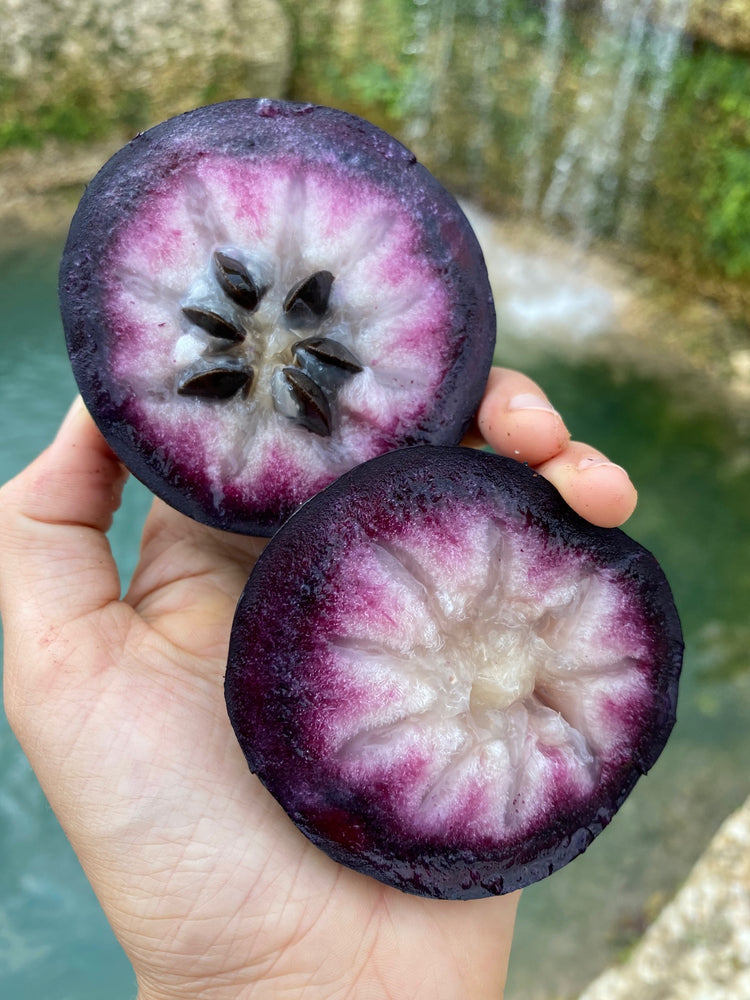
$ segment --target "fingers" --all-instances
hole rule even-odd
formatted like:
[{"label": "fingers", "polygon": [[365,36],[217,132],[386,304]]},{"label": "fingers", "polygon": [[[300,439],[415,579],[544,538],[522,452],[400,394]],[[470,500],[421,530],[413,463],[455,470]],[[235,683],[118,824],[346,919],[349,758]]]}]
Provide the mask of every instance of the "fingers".
[{"label": "fingers", "polygon": [[18,625],[36,629],[68,622],[119,597],[119,579],[105,534],[119,505],[126,474],[95,427],[82,402],[78,399],[67,415],[53,443],[32,464],[0,491],[0,604],[6,628]]},{"label": "fingers", "polygon": [[571,441],[569,433],[562,419],[539,386],[523,374],[508,369],[492,368],[486,391],[477,414],[477,426],[484,440],[498,453],[529,464],[552,482],[570,506],[589,521],[603,527],[613,527],[621,524],[632,514],[637,502],[637,493],[625,470],[610,461],[600,452],[583,443]]},{"label": "fingers", "polygon": [[571,442],[561,453],[538,466],[538,471],[553,483],[571,507],[592,523],[604,527],[617,527],[631,516],[637,504],[637,493],[626,472],[623,468],[609,461],[604,455],[582,442]]},{"label": "fingers", "polygon": [[570,436],[561,418],[538,385],[520,373],[500,368],[492,368],[486,390],[477,414],[478,429],[486,442],[498,453],[536,466],[558,454],[568,442]]}]

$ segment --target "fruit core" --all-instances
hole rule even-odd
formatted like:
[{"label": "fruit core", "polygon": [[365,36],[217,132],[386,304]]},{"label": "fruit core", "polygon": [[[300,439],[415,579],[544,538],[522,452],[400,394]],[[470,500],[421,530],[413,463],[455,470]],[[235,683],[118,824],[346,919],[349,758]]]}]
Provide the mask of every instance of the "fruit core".
[{"label": "fruit core", "polygon": [[338,568],[337,596],[324,614],[330,689],[337,692],[336,725],[316,724],[320,756],[335,760],[337,773],[354,788],[395,787],[393,807],[401,822],[434,836],[446,836],[460,816],[466,837],[496,836],[501,830],[523,830],[560,801],[586,801],[608,768],[619,766],[627,757],[649,700],[648,669],[650,649],[643,617],[614,574],[597,566],[590,556],[541,542],[516,522],[477,517],[476,510],[450,511],[440,529],[412,526],[408,530],[352,548]]},{"label": "fruit core", "polygon": [[[423,250],[415,221],[397,196],[331,168],[319,169],[287,157],[255,167],[215,153],[184,160],[122,229],[105,262],[107,319],[114,331],[110,353],[115,382],[113,393],[126,407],[133,425],[152,428],[150,445],[209,479],[220,503],[222,492],[247,502],[280,489],[296,504],[355,464],[408,439],[408,428],[418,426],[427,398],[437,391],[454,361],[443,333],[453,322],[443,276]],[[214,432],[204,432],[209,410]]]},{"label": "fruit core", "polygon": [[334,276],[329,270],[319,270],[297,281],[286,294],[273,287],[272,267],[250,254],[230,247],[212,250],[208,272],[201,272],[183,299],[182,312],[189,328],[176,342],[173,355],[177,372],[177,393],[217,402],[240,394],[247,400],[257,381],[256,406],[270,408],[314,434],[329,436],[333,429],[333,407],[338,390],[346,379],[363,371],[363,366],[341,340],[352,340],[352,328],[330,299]]}]

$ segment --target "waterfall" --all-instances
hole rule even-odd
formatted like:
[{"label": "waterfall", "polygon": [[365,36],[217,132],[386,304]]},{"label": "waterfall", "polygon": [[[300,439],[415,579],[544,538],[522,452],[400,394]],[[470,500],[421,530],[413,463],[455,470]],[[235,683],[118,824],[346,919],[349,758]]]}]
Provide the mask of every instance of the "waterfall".
[{"label": "waterfall", "polygon": [[567,219],[577,240],[582,240],[591,233],[597,208],[610,208],[615,189],[626,116],[632,102],[647,21],[653,0],[637,0],[633,5],[604,0],[590,57],[584,69],[573,118],[554,166],[554,172],[541,205],[542,217],[549,220],[559,216]]},{"label": "waterfall", "polygon": [[[625,159],[627,176],[622,209],[632,226],[648,176],[652,150],[657,137],[674,64],[691,0],[667,0],[659,5],[652,0],[636,0],[633,4],[615,0],[602,0],[594,41],[581,78],[574,114],[555,162],[552,176],[539,208],[544,220],[565,219],[576,241],[584,244],[599,230],[613,227]],[[641,120],[640,132],[634,148],[625,150],[626,129],[633,120]],[[547,0],[548,8],[553,14],[559,0]],[[524,206],[531,209],[531,191]],[[614,226],[623,235],[624,226]],[[544,83],[536,89],[544,94]]]},{"label": "waterfall", "polygon": [[[409,60],[409,83],[404,100],[407,122],[404,137],[438,173],[443,163],[464,164],[469,185],[479,193],[492,184],[513,195],[527,218],[537,218],[556,230],[561,226],[575,244],[585,247],[598,234],[627,239],[637,233],[651,175],[675,64],[692,0],[599,0],[583,9],[571,0],[545,0],[523,7],[508,0],[412,0],[411,38],[404,52]],[[507,124],[519,122],[520,137],[509,145]]]},{"label": "waterfall", "polygon": [[546,25],[539,82],[532,100],[525,150],[526,162],[523,196],[523,208],[528,214],[537,208],[542,178],[542,154],[544,140],[547,132],[550,101],[558,81],[563,52],[563,32],[565,0],[547,0]]},{"label": "waterfall", "polygon": [[672,78],[673,67],[687,22],[691,0],[667,0],[663,14],[663,22],[654,27],[650,44],[650,61],[653,68],[652,81],[645,101],[646,111],[641,129],[635,146],[630,153],[625,195],[620,213],[617,235],[622,239],[628,239],[636,225],[640,214],[644,189],[650,177],[653,147],[657,139]]},{"label": "waterfall", "polygon": [[473,63],[473,75],[471,95],[474,108],[474,119],[467,141],[468,165],[471,185],[476,189],[484,178],[484,167],[483,154],[493,138],[493,116],[495,97],[495,82],[500,72],[501,56],[500,35],[506,0],[475,0],[473,11],[477,28],[477,42]]},{"label": "waterfall", "polygon": [[457,0],[413,0],[414,12],[412,38],[405,50],[405,54],[416,57],[416,67],[409,90],[405,98],[407,117],[406,139],[410,142],[421,141],[423,147],[429,146],[431,155],[440,156],[440,140],[435,140],[430,126],[436,111],[442,104],[442,91],[448,76],[452,53]]}]

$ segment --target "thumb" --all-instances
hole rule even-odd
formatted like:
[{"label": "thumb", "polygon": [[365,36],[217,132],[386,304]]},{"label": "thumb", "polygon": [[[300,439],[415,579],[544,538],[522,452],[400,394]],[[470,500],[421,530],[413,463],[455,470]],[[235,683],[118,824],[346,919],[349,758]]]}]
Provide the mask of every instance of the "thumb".
[{"label": "thumb", "polygon": [[120,580],[105,533],[119,504],[127,473],[106,444],[79,398],[72,406],[52,444],[32,464],[0,490],[0,606],[7,635],[17,626],[26,631],[59,627],[120,598]]}]

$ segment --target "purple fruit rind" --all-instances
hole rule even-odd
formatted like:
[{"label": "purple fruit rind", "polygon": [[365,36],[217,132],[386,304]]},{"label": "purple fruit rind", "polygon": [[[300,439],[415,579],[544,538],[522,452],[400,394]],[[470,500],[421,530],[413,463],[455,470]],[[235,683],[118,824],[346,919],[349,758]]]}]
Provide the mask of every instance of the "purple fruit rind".
[{"label": "purple fruit rind", "polygon": [[[367,122],[331,108],[265,100],[241,100],[195,109],[137,136],[107,162],[86,189],[73,220],[62,259],[59,285],[61,310],[72,367],[82,395],[106,439],[137,478],[157,494],[192,517],[232,531],[270,535],[300,502],[296,496],[282,501],[261,491],[251,500],[230,484],[219,499],[215,487],[195,471],[195,455],[171,448],[141,424],[138,395],[116,382],[112,374],[120,347],[107,328],[113,307],[109,276],[115,268],[120,234],[172,181],[211,158],[225,156],[256,169],[268,159],[293,162],[296,169],[333,169],[351,181],[377,185],[418,225],[421,242],[434,274],[439,274],[451,301],[450,333],[443,342],[445,376],[419,421],[393,441],[385,434],[379,450],[414,444],[451,444],[460,441],[481,398],[494,349],[495,313],[481,249],[458,204],[402,144]],[[310,493],[336,477],[334,472],[324,481],[311,481]]]},{"label": "purple fruit rind", "polygon": [[[597,528],[576,515],[546,480],[518,462],[464,448],[414,447],[382,456],[348,473],[303,506],[270,542],[246,586],[235,615],[226,679],[228,714],[249,764],[307,837],[336,860],[407,892],[445,898],[472,898],[510,891],[545,877],[581,853],[608,823],[640,777],[654,765],[674,724],[682,651],[681,628],[668,584],[654,557],[620,530]],[[338,628],[337,608],[353,608],[351,595],[341,595],[336,579],[346,553],[367,542],[409,537],[414,525],[427,523],[436,511],[458,511],[493,511],[511,533],[517,529],[544,540],[543,560],[554,568],[561,560],[596,568],[596,572],[615,583],[627,612],[621,626],[628,644],[644,653],[629,675],[638,692],[635,702],[626,692],[610,709],[616,732],[628,734],[626,747],[616,741],[602,751],[594,790],[583,795],[562,765],[559,793],[551,790],[536,821],[531,805],[518,829],[496,837],[462,828],[416,832],[411,819],[403,820],[392,791],[381,795],[373,785],[348,785],[341,775],[357,773],[326,756],[328,721],[335,727],[356,700],[356,688],[346,689],[334,676],[325,636]]]}]

